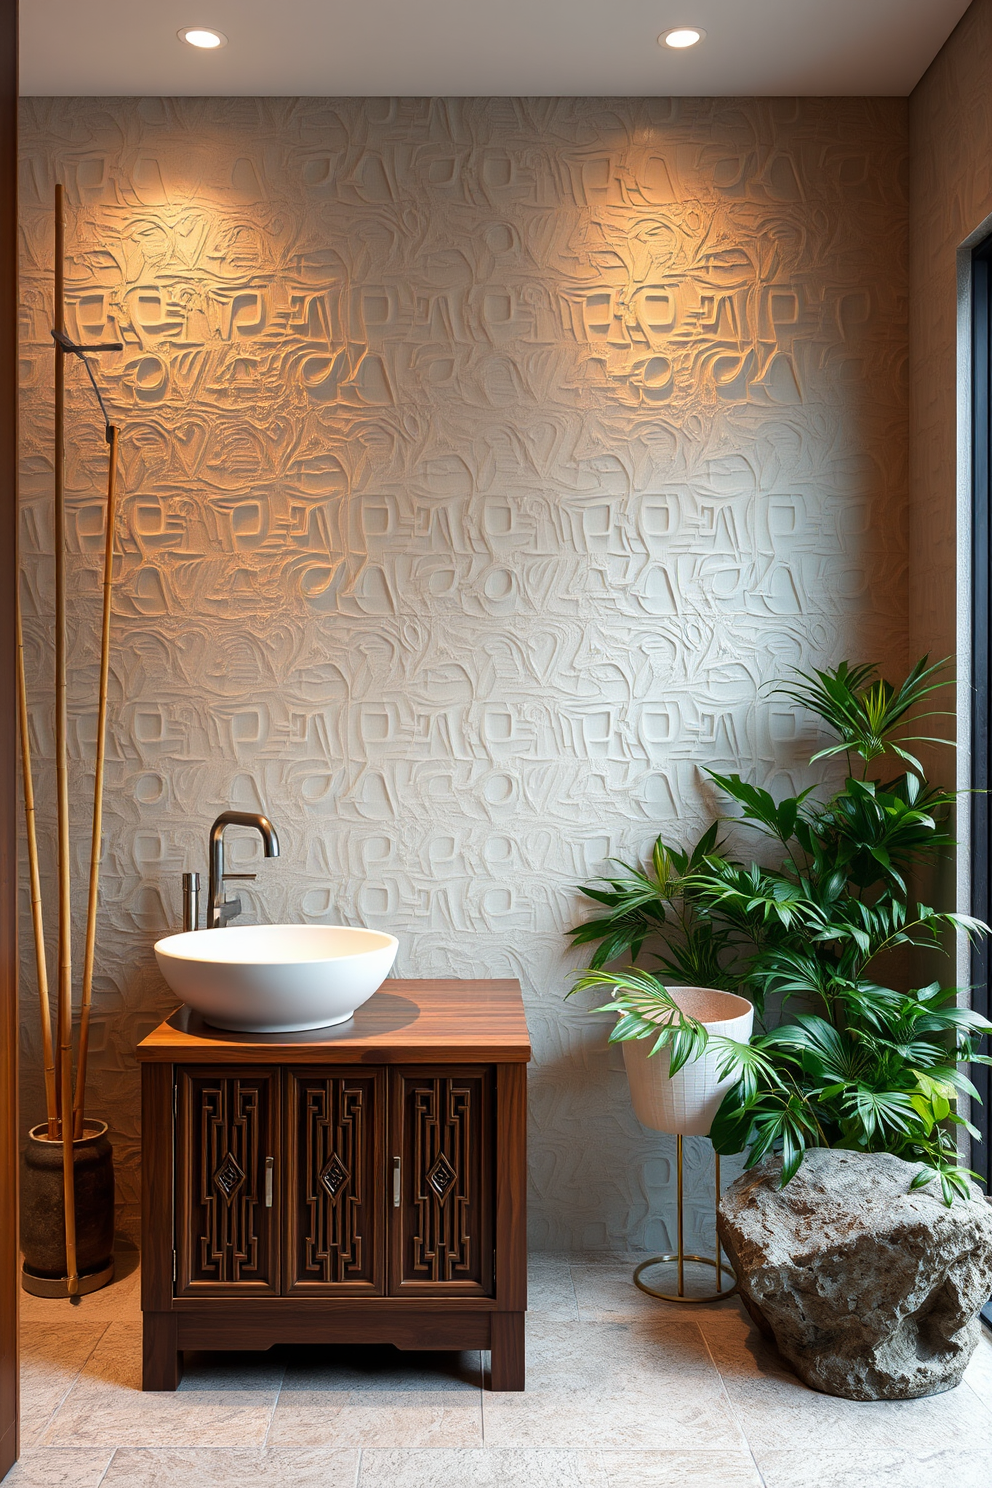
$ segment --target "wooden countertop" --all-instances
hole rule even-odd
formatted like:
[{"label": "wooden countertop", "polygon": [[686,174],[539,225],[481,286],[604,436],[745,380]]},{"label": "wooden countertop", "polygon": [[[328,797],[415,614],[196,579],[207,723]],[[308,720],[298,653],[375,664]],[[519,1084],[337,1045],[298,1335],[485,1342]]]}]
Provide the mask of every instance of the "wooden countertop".
[{"label": "wooden countertop", "polygon": [[137,1056],[140,1062],[268,1064],[349,1063],[383,1064],[465,1062],[492,1063],[526,1063],[532,1055],[518,980],[390,979],[345,1024],[299,1033],[265,1034],[236,1033],[212,1028],[192,1009],[182,1006],[138,1045]]}]

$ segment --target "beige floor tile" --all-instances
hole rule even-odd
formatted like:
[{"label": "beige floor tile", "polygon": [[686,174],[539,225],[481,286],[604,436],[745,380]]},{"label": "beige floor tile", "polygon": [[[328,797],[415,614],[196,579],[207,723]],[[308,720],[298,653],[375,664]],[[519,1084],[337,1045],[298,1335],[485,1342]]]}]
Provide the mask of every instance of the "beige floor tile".
[{"label": "beige floor tile", "polygon": [[736,1451],[667,1451],[615,1452],[605,1451],[601,1454],[606,1471],[608,1488],[762,1488],[761,1480],[749,1451],[743,1448]]},{"label": "beige floor tile", "polygon": [[957,1488],[988,1488],[990,1480],[990,1452],[992,1445],[990,1441],[984,1448],[927,1450],[880,1450],[868,1448],[856,1451],[818,1450],[813,1457],[808,1450],[758,1452],[757,1461],[767,1488],[933,1488],[942,1483]]},{"label": "beige floor tile", "polygon": [[624,1322],[569,1323],[537,1317],[528,1327],[526,1392],[483,1394],[485,1437],[487,1447],[605,1448],[618,1449],[739,1449],[743,1444],[720,1381],[695,1322],[680,1320],[661,1322],[652,1317]]},{"label": "beige floor tile", "polygon": [[483,1446],[480,1395],[365,1390],[353,1392],[307,1391],[283,1392],[273,1415],[267,1441],[270,1446],[401,1447],[470,1448]]},{"label": "beige floor tile", "polygon": [[42,1447],[24,1449],[19,1460],[3,1481],[4,1488],[99,1488],[113,1454],[113,1448],[83,1449]]},{"label": "beige floor tile", "polygon": [[731,1406],[755,1455],[791,1449],[800,1441],[807,1450],[860,1451],[863,1447],[925,1452],[938,1440],[952,1448],[966,1449],[981,1440],[992,1442],[992,1415],[967,1386],[921,1400],[901,1402],[852,1402],[816,1392],[805,1387],[771,1347],[767,1347],[753,1328],[745,1333],[720,1321],[700,1323],[726,1388]]},{"label": "beige floor tile", "polygon": [[54,1322],[69,1325],[77,1321],[138,1321],[140,1317],[140,1273],[137,1248],[131,1240],[121,1238],[115,1248],[115,1279],[110,1285],[74,1300],[41,1298],[22,1291],[20,1304],[22,1321],[31,1320]]},{"label": "beige floor tile", "polygon": [[275,1402],[259,1403],[257,1395],[214,1392],[199,1398],[189,1395],[138,1394],[116,1403],[105,1397],[98,1400],[69,1397],[42,1437],[45,1445],[78,1446],[109,1444],[120,1446],[169,1446],[179,1440],[197,1446],[263,1446]]},{"label": "beige floor tile", "polygon": [[578,1311],[568,1255],[546,1253],[531,1254],[528,1259],[528,1312],[567,1320],[578,1320]]},{"label": "beige floor tile", "polygon": [[262,1388],[243,1388],[243,1381],[232,1388],[190,1388],[173,1393],[140,1391],[141,1368],[140,1327],[134,1324],[111,1323],[43,1435],[45,1446],[174,1446],[177,1442],[196,1447],[263,1446],[277,1395],[277,1387],[267,1381]]},{"label": "beige floor tile", "polygon": [[482,1360],[479,1351],[406,1351],[386,1345],[353,1346],[298,1347],[273,1350],[271,1355],[285,1363],[283,1390],[286,1395],[294,1391],[316,1391],[359,1392],[363,1390],[442,1393],[479,1391],[482,1381]]},{"label": "beige floor tile", "polygon": [[233,1448],[151,1449],[121,1448],[117,1452],[101,1488],[228,1488],[355,1488],[360,1454],[354,1450],[283,1448],[255,1450]]},{"label": "beige floor tile", "polygon": [[180,1393],[209,1391],[247,1391],[258,1390],[276,1392],[281,1388],[286,1369],[286,1362],[282,1354],[274,1350],[259,1352],[240,1351],[222,1352],[185,1352],[183,1375],[178,1388]]},{"label": "beige floor tile", "polygon": [[[649,1296],[634,1284],[633,1273],[635,1266],[623,1265],[572,1265],[571,1270],[580,1321],[588,1321],[655,1316],[661,1319],[676,1317],[695,1317],[702,1311],[740,1311],[740,1304],[734,1296],[721,1302],[707,1304],[671,1303]],[[651,1284],[675,1287],[677,1283],[673,1267],[672,1273],[652,1273]],[[710,1286],[712,1278],[706,1274],[705,1284]]]},{"label": "beige floor tile", "polygon": [[77,1322],[67,1329],[52,1321],[22,1320],[20,1334],[21,1358],[21,1443],[26,1448],[38,1443],[51,1417],[74,1385],[84,1365],[103,1336],[107,1325],[103,1323]]},{"label": "beige floor tile", "polygon": [[388,1451],[373,1448],[363,1451],[359,1488],[610,1488],[600,1453],[595,1451],[481,1450]]},{"label": "beige floor tile", "polygon": [[965,1382],[975,1393],[987,1409],[992,1410],[992,1331],[983,1325],[979,1343],[965,1374]]}]

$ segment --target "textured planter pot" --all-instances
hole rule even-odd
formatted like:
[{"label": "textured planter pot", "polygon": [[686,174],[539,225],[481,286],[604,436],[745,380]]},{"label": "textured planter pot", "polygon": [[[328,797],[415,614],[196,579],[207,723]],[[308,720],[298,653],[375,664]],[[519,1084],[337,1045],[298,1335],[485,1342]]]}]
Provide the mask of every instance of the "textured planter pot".
[{"label": "textured planter pot", "polygon": [[[649,1057],[650,1039],[625,1041],[622,1045],[634,1112],[641,1124],[652,1129],[683,1135],[708,1135],[726,1090],[735,1083],[734,1076],[721,1080],[718,1073],[726,1055],[720,1048],[710,1049],[669,1078],[670,1051],[666,1048]],[[720,990],[697,987],[667,987],[681,1010],[706,1026],[708,1033],[746,1042],[753,1026],[753,1007],[746,999]]]},{"label": "textured planter pot", "polygon": [[[24,1259],[22,1282],[26,1290],[64,1296],[64,1292],[50,1289],[67,1275],[63,1197],[63,1152],[61,1140],[48,1140],[44,1123],[30,1130],[24,1157],[21,1193],[21,1240]],[[77,1266],[80,1278],[104,1278],[97,1283],[103,1285],[112,1278],[115,1192],[112,1149],[104,1122],[86,1121],[86,1135],[73,1143],[77,1253]]]}]

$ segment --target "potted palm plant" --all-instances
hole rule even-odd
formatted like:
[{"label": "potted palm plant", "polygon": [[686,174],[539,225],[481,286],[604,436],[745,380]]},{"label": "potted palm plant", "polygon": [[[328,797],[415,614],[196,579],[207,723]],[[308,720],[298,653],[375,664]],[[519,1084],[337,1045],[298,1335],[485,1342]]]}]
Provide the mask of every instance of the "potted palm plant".
[{"label": "potted palm plant", "polygon": [[[608,987],[611,999],[600,1009],[616,1015],[611,1042],[651,1040],[647,1060],[665,1049],[664,1079],[718,1051],[716,1076],[727,1083],[709,1133],[719,1154],[746,1151],[748,1168],[770,1154],[781,1154],[781,1183],[788,1184],[809,1148],[830,1147],[894,1154],[916,1164],[914,1188],[938,1180],[946,1203],[970,1195],[969,1173],[961,1166],[954,1127],[979,1133],[954,1107],[958,1095],[978,1096],[965,1071],[969,1061],[991,1062],[977,1048],[992,1026],[974,1011],[958,1006],[956,988],[937,982],[914,988],[899,986],[894,954],[907,947],[938,949],[948,928],[983,935],[989,928],[969,916],[937,910],[912,898],[909,875],[953,845],[945,826],[954,794],[931,786],[909,746],[922,740],[913,727],[938,711],[929,706],[942,667],[923,658],[898,687],[879,677],[875,666],[843,662],[834,669],[800,674],[776,691],[814,713],[836,738],[809,762],[843,756],[847,769],[841,788],[814,787],[782,800],[734,775],[707,774],[764,842],[760,861],[732,854],[714,822],[690,849],[657,840],[647,865],[617,864],[618,872],[582,890],[599,912],[570,932],[575,944],[596,949],[571,991]],[[712,988],[740,995],[755,1007],[757,1030],[749,1041],[711,1035],[677,992],[680,985]],[[655,959],[653,971],[637,964],[645,954]],[[621,971],[607,968],[624,957],[629,962]]]}]

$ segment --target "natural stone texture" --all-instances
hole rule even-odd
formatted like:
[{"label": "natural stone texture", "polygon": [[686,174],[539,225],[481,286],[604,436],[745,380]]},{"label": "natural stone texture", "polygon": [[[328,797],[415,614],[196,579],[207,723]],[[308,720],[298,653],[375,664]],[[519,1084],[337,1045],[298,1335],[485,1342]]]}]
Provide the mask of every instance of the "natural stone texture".
[{"label": "natural stone texture", "polygon": [[738,1276],[744,1305],[805,1383],[816,1389],[853,1400],[908,1399],[947,1391],[958,1384],[978,1342],[981,1325],[977,1313],[992,1294],[992,1207],[975,1191],[976,1198],[946,1207],[937,1188],[912,1191],[910,1185],[918,1167],[892,1155],[818,1149],[807,1154],[797,1175],[784,1189],[778,1188],[781,1162],[770,1158],[732,1184],[720,1203],[719,1233]]}]

